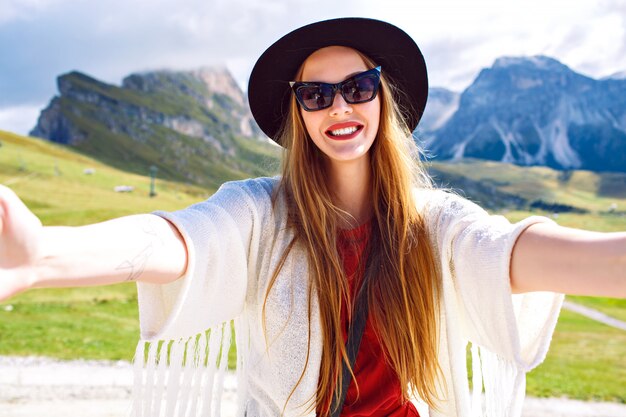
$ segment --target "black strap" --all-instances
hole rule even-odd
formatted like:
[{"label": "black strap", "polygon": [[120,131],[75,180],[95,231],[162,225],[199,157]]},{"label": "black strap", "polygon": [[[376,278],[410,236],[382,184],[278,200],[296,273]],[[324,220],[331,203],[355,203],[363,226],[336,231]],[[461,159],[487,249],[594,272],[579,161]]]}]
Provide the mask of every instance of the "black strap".
[{"label": "black strap", "polygon": [[[368,312],[367,292],[365,287],[367,283],[365,281],[357,296],[354,315],[350,325],[346,347],[347,353],[351,367],[353,372],[356,359],[360,346],[366,323]],[[349,385],[352,379],[352,376],[345,362],[343,362],[342,373],[342,386],[341,395],[339,399],[333,396],[333,403],[331,409],[332,412],[331,417],[338,417],[342,411]]]}]

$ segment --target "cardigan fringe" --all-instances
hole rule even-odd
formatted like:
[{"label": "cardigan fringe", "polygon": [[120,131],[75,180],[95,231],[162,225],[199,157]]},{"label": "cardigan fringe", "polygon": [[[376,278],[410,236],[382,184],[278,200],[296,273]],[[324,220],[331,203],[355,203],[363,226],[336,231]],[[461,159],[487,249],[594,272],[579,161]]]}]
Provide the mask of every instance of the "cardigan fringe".
[{"label": "cardigan fringe", "polygon": [[471,344],[471,354],[472,376],[472,406],[471,416],[481,416],[483,411],[482,408],[482,400],[483,384],[482,367],[480,361],[480,355],[478,347],[475,344]]},{"label": "cardigan fringe", "polygon": [[[170,340],[141,340],[137,346],[134,361],[133,402],[131,412],[132,417],[203,417],[212,416],[219,417],[223,415],[221,402],[224,386],[224,375],[228,365],[228,354],[231,347],[231,323],[227,322],[210,329],[205,332],[186,339]],[[239,363],[243,365],[243,360],[239,358]]]},{"label": "cardigan fringe", "polygon": [[[222,403],[225,374],[231,342],[231,323],[225,323],[186,340],[154,341],[140,341],[137,346],[134,362],[135,375],[132,413],[132,417],[166,417],[223,416]],[[514,363],[472,343],[471,350],[472,384],[471,415],[477,417],[519,417],[521,408],[516,405],[523,399],[525,386],[525,372],[517,368]],[[244,391],[245,367],[244,355],[237,354],[237,415],[245,415]],[[246,348],[244,318],[238,318],[236,327],[243,331],[237,333],[242,352]]]},{"label": "cardigan fringe", "polygon": [[485,411],[484,415],[487,417],[518,417],[521,413],[521,407],[516,407],[517,402],[516,398],[519,393],[520,388],[523,397],[525,385],[525,373],[517,368],[514,363],[484,349],[479,348],[482,367],[483,380],[485,391]]}]

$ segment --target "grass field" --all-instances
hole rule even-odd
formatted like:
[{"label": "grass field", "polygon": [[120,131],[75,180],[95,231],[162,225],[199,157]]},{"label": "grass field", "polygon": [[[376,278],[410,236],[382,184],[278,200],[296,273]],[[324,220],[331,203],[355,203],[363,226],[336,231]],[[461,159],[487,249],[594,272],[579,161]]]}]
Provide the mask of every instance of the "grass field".
[{"label": "grass field", "polygon": [[[184,207],[209,195],[214,191],[182,184],[157,181],[157,197],[149,198],[149,178],[119,171],[47,142],[0,132],[0,183],[11,186],[26,202],[46,225],[79,225],[102,221],[113,217],[158,209],[173,210]],[[38,289],[20,295],[0,305],[0,355],[41,355],[59,358],[132,359],[138,337],[137,300],[134,284],[121,284],[107,287],[75,289]],[[528,376],[528,393],[537,396],[565,396],[581,399],[597,399],[626,402],[626,333],[563,310],[546,362]],[[591,173],[572,174],[569,189],[552,191],[560,202],[588,208],[591,212],[583,215],[563,214],[557,219],[561,224],[601,231],[626,230],[625,216],[601,214],[607,205],[617,202],[622,211],[626,205],[626,199],[618,194],[593,198],[595,184],[603,183]],[[596,308],[612,316],[626,320],[626,300],[580,297],[572,297],[574,301]],[[558,174],[550,170],[535,168],[525,174],[523,168],[515,176],[507,170],[507,187],[514,187],[515,178],[526,175],[530,178],[545,177],[544,185],[522,186],[532,191],[539,186],[550,189]],[[528,212],[511,211],[503,214],[515,221],[532,214]],[[117,185],[132,185],[136,189],[131,193],[115,193],[112,188]],[[486,165],[481,172],[493,171],[491,175],[504,181],[504,174],[499,175],[495,166]],[[95,168],[95,173],[89,176],[84,173],[85,168]],[[579,176],[581,181],[577,189],[573,184]]]},{"label": "grass field", "polygon": [[[157,209],[172,210],[186,206],[207,197],[215,191],[185,184],[156,180],[156,197],[150,198],[150,180],[148,172],[145,176],[131,174],[111,168],[96,161],[43,140],[33,139],[26,139],[20,136],[0,131],[0,183],[11,187],[40,218],[45,225],[80,225],[103,221],[112,218],[130,214],[151,212]],[[134,191],[127,193],[116,193],[113,188],[120,185],[134,186]],[[85,170],[94,170],[94,174],[85,174]]]},{"label": "grass field", "polygon": [[551,396],[565,396],[578,399],[626,402],[626,332],[601,324],[569,311],[562,310],[548,355],[544,363],[530,373],[527,380],[527,391],[529,395],[544,397]]}]

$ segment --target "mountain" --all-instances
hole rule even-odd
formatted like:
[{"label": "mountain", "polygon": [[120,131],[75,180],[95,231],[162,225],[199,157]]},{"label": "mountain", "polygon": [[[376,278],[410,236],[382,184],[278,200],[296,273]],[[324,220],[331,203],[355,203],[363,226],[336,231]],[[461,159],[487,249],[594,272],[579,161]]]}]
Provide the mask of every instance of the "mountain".
[{"label": "mountain", "polygon": [[[499,58],[489,69],[483,69],[472,84],[460,95],[457,110],[449,116],[449,106],[440,115],[446,123],[426,125],[418,136],[423,139],[424,145],[436,159],[457,160],[464,158],[477,158],[526,165],[544,165],[559,169],[581,169],[626,172],[626,80],[619,77],[596,80],[577,73],[552,58],[538,56],[527,58]],[[433,106],[440,107],[442,102],[436,99]]]},{"label": "mountain", "polygon": [[621,80],[626,79],[626,70],[622,71],[620,71],[610,75],[608,77],[602,78],[605,79],[612,79]]},{"label": "mountain", "polygon": [[78,71],[59,76],[57,82],[60,95],[53,98],[47,108],[43,110],[31,135],[67,145],[118,168],[144,174],[153,166],[158,167],[158,176],[174,180],[213,187],[228,180],[272,173],[276,165],[278,152],[275,146],[269,144],[252,118],[244,95],[229,72],[223,68],[204,68],[199,70],[182,72],[158,71],[132,74],[125,78],[120,86],[104,83]]},{"label": "mountain", "polygon": [[440,87],[433,87],[429,89],[428,101],[422,117],[418,126],[419,130],[428,132],[436,130],[443,126],[458,109],[459,106],[460,94]]}]

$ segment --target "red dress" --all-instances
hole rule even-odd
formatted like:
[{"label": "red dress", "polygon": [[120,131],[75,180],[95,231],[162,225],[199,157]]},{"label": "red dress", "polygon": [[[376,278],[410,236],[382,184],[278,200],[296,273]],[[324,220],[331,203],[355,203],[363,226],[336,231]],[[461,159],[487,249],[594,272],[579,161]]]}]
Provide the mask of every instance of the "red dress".
[{"label": "red dress", "polygon": [[[353,371],[360,390],[360,395],[357,401],[357,391],[354,379],[350,383],[341,415],[343,417],[419,417],[417,410],[411,402],[402,403],[402,397],[399,379],[394,371],[384,358],[383,348],[378,341],[371,320],[368,318]],[[354,229],[340,231],[338,238],[338,249],[350,285],[351,293],[354,294],[354,282],[360,282],[361,277],[356,275],[359,264],[364,265],[363,252],[367,245],[372,225],[368,222]],[[341,318],[342,322],[344,343],[347,341],[348,323],[346,311],[342,309]]]}]

